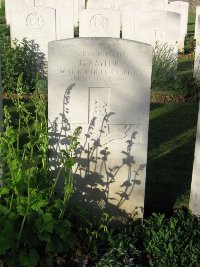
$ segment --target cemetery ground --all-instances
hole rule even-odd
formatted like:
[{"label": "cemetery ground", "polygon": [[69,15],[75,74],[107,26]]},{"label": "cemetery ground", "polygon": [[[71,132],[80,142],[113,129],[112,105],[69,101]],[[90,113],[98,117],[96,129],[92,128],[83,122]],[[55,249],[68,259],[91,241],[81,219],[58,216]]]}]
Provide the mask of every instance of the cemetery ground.
[{"label": "cemetery ground", "polygon": [[[173,87],[166,88],[162,87],[152,89],[149,133],[147,174],[145,204],[145,221],[131,221],[122,226],[114,228],[112,219],[104,212],[100,218],[91,217],[81,204],[75,205],[69,201],[73,193],[73,182],[70,175],[66,175],[67,185],[64,190],[64,198],[53,193],[55,184],[48,171],[47,102],[45,83],[33,83],[41,89],[36,93],[32,92],[27,94],[22,76],[18,80],[18,92],[6,90],[3,95],[3,104],[8,107],[4,113],[4,132],[1,137],[0,147],[1,159],[4,158],[4,165],[6,169],[4,180],[6,186],[1,188],[0,193],[0,267],[68,266],[79,266],[85,267],[94,266],[98,267],[139,266],[199,266],[200,258],[200,222],[198,218],[190,214],[188,207],[196,131],[199,94],[198,87],[192,77],[193,65],[193,55],[191,50],[187,55],[180,55],[179,59],[177,84]],[[78,132],[71,139],[71,150],[67,151],[65,159],[65,165],[69,171],[75,161],[73,153],[78,144]],[[10,80],[7,80],[10,86],[15,78],[10,71]],[[19,50],[19,55],[25,50]]]}]

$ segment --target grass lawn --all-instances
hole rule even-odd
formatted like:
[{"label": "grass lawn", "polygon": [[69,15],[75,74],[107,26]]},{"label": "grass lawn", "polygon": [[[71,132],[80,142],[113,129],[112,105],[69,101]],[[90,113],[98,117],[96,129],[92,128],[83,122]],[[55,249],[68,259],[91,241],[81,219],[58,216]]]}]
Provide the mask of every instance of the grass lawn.
[{"label": "grass lawn", "polygon": [[194,154],[198,109],[198,104],[152,104],[151,107],[150,119],[149,136],[148,157],[146,190],[145,209],[145,216],[150,215],[153,211],[171,213],[174,208],[188,205],[190,187]]},{"label": "grass lawn", "polygon": [[194,33],[195,31],[195,22],[196,14],[192,13],[189,12],[188,21],[188,26],[187,31],[190,33]]}]

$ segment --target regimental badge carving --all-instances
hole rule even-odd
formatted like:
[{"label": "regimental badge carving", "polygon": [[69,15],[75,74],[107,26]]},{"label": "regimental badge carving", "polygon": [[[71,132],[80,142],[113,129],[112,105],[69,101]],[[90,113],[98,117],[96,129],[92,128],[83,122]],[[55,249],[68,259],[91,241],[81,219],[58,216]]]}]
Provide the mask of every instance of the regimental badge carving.
[{"label": "regimental badge carving", "polygon": [[35,6],[44,6],[44,1],[42,0],[35,0]]},{"label": "regimental badge carving", "polygon": [[28,29],[33,30],[41,30],[44,26],[44,20],[42,16],[35,12],[31,13],[27,16],[26,21],[26,25]]},{"label": "regimental badge carving", "polygon": [[108,28],[108,24],[109,24],[108,18],[107,18],[101,14],[96,14],[98,15],[93,16],[91,20],[90,21],[90,27],[92,31],[104,31]]}]

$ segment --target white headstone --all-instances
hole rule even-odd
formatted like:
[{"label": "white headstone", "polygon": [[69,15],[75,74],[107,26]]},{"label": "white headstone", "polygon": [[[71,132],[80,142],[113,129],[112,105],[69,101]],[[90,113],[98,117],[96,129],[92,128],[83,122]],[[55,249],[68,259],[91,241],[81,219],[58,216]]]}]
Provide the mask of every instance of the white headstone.
[{"label": "white headstone", "polygon": [[57,172],[60,149],[65,148],[68,143],[67,137],[76,127],[81,126],[83,130],[80,137],[80,148],[76,151],[77,163],[73,171],[75,196],[82,204],[86,203],[94,208],[98,207],[119,214],[139,217],[143,216],[145,185],[147,153],[149,115],[152,56],[152,47],[146,44],[114,38],[76,38],[76,39],[56,41],[49,44],[48,110],[50,145],[52,151],[50,159],[54,171]]},{"label": "white headstone", "polygon": [[88,0],[87,3],[87,8],[98,9],[103,9],[105,8],[110,9],[114,9],[114,0],[99,0],[101,1],[97,0]]},{"label": "white headstone", "polygon": [[111,37],[120,38],[120,11],[105,9],[87,9],[80,12],[79,34],[79,37]]},{"label": "white headstone", "polygon": [[56,10],[56,39],[60,39],[73,38],[74,36],[74,23],[73,19],[74,15],[74,7],[73,0],[34,0],[34,5],[40,7],[47,7],[52,8]]},{"label": "white headstone", "polygon": [[9,25],[10,25],[11,17],[11,11],[12,5],[11,1],[13,0],[5,0],[5,12],[6,24]]},{"label": "white headstone", "polygon": [[198,21],[198,17],[200,14],[200,6],[197,6],[196,9],[196,13],[195,26],[195,33],[194,37],[196,40],[197,36],[197,31]]},{"label": "white headstone", "polygon": [[192,181],[191,186],[190,201],[189,206],[193,214],[200,216],[200,106],[199,109],[198,120],[197,131],[196,140],[195,151],[193,168]]},{"label": "white headstone", "polygon": [[11,39],[12,41],[16,39],[20,41],[24,38],[27,38],[27,40],[34,40],[35,43],[39,45],[39,49],[47,56],[48,46],[48,42],[56,40],[56,13],[55,9],[50,8],[38,7],[30,7],[24,8],[20,5],[14,5],[15,8],[13,8],[11,26]]},{"label": "white headstone", "polygon": [[168,6],[168,1],[166,0],[132,0],[115,0],[115,8],[116,10],[120,9],[120,10],[122,9],[128,5],[132,5],[133,7],[137,9],[139,8],[143,10],[166,10],[167,4]]},{"label": "white headstone", "polygon": [[2,84],[1,69],[1,56],[0,59],[0,121],[4,120],[3,119],[3,107],[2,96],[3,92],[2,88]]},{"label": "white headstone", "polygon": [[85,0],[74,0],[74,26],[77,27],[79,26],[79,11],[85,9],[86,3],[85,5]]},{"label": "white headstone", "polygon": [[122,38],[132,40],[148,43],[155,47],[156,42],[163,43],[168,43],[169,45],[174,47],[174,51],[177,52],[178,48],[179,35],[180,15],[176,13],[165,11],[158,11],[160,10],[152,11],[154,10],[148,11],[142,11],[139,9],[134,10],[132,7],[128,9],[124,9],[122,28]]},{"label": "white headstone", "polygon": [[195,53],[194,70],[194,76],[197,81],[200,82],[200,15],[198,15],[197,20],[196,38],[196,44]]},{"label": "white headstone", "polygon": [[180,33],[179,48],[181,52],[184,48],[184,45],[185,37],[187,33],[188,18],[189,4],[189,3],[181,1],[173,1],[168,5],[168,9],[169,11],[179,13],[181,16],[180,29]]}]

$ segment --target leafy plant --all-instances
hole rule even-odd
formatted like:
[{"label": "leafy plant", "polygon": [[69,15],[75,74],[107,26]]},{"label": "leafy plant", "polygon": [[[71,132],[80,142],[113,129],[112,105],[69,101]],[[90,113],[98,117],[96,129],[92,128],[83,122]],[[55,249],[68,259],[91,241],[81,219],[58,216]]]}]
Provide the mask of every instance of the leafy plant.
[{"label": "leafy plant", "polygon": [[99,267],[103,266],[107,267],[116,266],[125,266],[129,267],[134,266],[193,266],[197,267],[199,265],[200,257],[200,222],[198,218],[192,215],[186,210],[179,210],[173,217],[168,218],[163,214],[154,214],[143,222],[138,221],[129,223],[125,228],[118,233],[113,233],[109,238],[109,248],[107,248],[107,252],[99,259],[95,266]]},{"label": "leafy plant", "polygon": [[198,266],[200,258],[200,221],[196,217],[191,215],[188,211],[183,212],[179,210],[176,215],[168,220],[165,215],[157,214],[159,215],[153,214],[151,220],[146,220],[145,236],[144,244],[145,250],[148,255],[149,261],[150,266]]},{"label": "leafy plant", "polygon": [[28,41],[24,39],[20,42],[15,39],[14,47],[10,47],[9,27],[5,26],[0,31],[0,48],[1,58],[2,80],[2,85],[4,92],[16,92],[18,78],[21,73],[23,73],[23,88],[26,93],[33,91],[39,79],[43,81],[47,80],[46,79],[45,74],[45,69],[46,65],[45,58],[44,54],[40,52],[39,47],[34,41]]},{"label": "leafy plant", "polygon": [[153,91],[158,89],[162,91],[163,90],[173,89],[175,87],[175,83],[177,70],[177,55],[174,51],[174,46],[169,46],[166,42],[165,44],[161,44],[157,42],[153,52],[152,73],[152,87]]},{"label": "leafy plant", "polygon": [[48,130],[46,114],[46,97],[42,92],[36,91],[31,98],[33,110],[28,109],[23,99],[24,93],[22,82],[22,75],[18,78],[17,95],[13,97],[13,103],[16,109],[14,121],[6,106],[4,109],[4,119],[2,126],[5,130],[0,137],[0,150],[1,166],[5,169],[1,181],[3,185],[0,189],[0,257],[5,264],[10,267],[15,266],[36,266],[40,263],[44,266],[51,266],[55,257],[60,254],[66,254],[73,249],[74,243],[70,238],[71,229],[71,225],[66,215],[66,210],[69,199],[73,192],[73,179],[71,169],[75,162],[75,158],[73,158],[73,150],[79,144],[77,140],[80,129],[78,128],[70,138],[71,142],[67,148],[63,152],[64,157],[62,162],[60,162],[60,169],[65,169],[64,178],[66,182],[61,196],[56,193],[56,185],[58,177],[54,179],[51,175],[48,160]]},{"label": "leafy plant", "polygon": [[194,35],[190,36],[188,36],[190,35],[186,36],[185,40],[184,49],[184,54],[194,53],[195,48],[196,46],[196,42],[194,38]]}]

